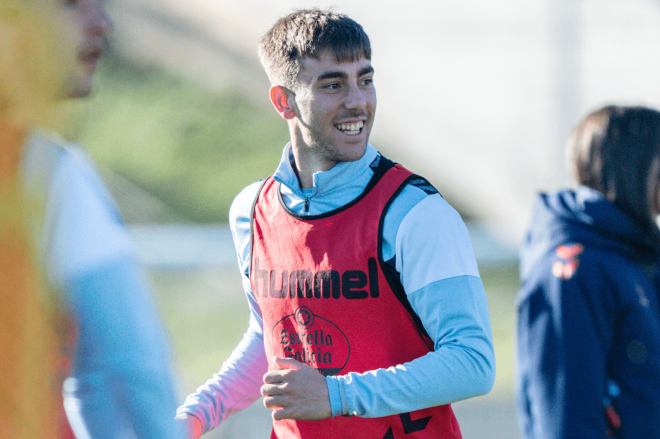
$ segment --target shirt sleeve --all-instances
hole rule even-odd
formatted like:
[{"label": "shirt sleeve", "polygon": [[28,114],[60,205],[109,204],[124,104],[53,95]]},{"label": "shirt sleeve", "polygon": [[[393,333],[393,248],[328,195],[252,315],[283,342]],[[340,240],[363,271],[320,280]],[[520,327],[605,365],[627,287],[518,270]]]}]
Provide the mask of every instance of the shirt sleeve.
[{"label": "shirt sleeve", "polygon": [[89,158],[79,149],[64,149],[52,177],[52,181],[49,192],[45,233],[47,270],[50,282],[59,285],[66,279],[95,269],[116,259],[133,256],[132,243],[123,223],[121,216],[109,192]]},{"label": "shirt sleeve", "polygon": [[73,300],[72,307],[79,333],[71,376],[64,385],[65,407],[78,438],[113,438],[125,434],[135,437],[184,438],[172,417],[177,403],[173,386],[172,358],[149,291],[137,265],[132,258],[120,258],[100,265],[96,269],[67,278],[66,287]]},{"label": "shirt sleeve", "polygon": [[105,438],[122,433],[148,437],[176,438],[184,436],[172,420],[172,413],[176,406],[173,378],[172,360],[166,338],[151,293],[133,255],[129,238],[111,198],[92,164],[82,152],[64,150],[52,179],[49,196],[46,255],[49,279],[58,289],[62,289],[76,324],[77,342],[72,365],[71,377],[64,383],[65,408],[78,437]]},{"label": "shirt sleeve", "polygon": [[268,369],[262,337],[253,330],[252,323],[241,341],[217,373],[195,392],[187,397],[183,405],[177,410],[177,414],[187,414],[196,417],[200,422],[204,433],[214,429],[230,416],[251,405],[261,396],[260,390],[263,383],[262,378]]},{"label": "shirt sleeve", "polygon": [[495,362],[486,296],[478,271],[468,232],[458,213],[437,193],[424,197],[410,209],[404,198],[397,208],[394,202],[384,221],[396,218],[395,264],[410,303],[434,343],[435,350],[410,362],[385,369],[326,378],[330,394],[333,415],[350,414],[366,417],[386,416],[454,402],[487,393],[493,386],[495,374]]},{"label": "shirt sleeve", "polygon": [[245,188],[235,199],[230,210],[230,226],[234,240],[244,289],[250,310],[250,317],[248,329],[243,338],[219,371],[193,394],[189,395],[182,406],[178,409],[177,414],[186,414],[194,416],[200,421],[204,433],[215,428],[231,415],[251,405],[261,396],[260,391],[264,375],[268,369],[263,340],[263,323],[260,309],[252,293],[249,277],[250,253],[250,220],[252,203],[261,184],[259,182]]}]

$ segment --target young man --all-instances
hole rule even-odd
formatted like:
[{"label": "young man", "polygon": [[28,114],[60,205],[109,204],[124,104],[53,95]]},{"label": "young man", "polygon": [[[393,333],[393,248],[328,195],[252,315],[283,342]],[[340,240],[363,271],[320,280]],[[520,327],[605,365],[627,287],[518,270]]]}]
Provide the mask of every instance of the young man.
[{"label": "young man", "polygon": [[[24,233],[36,232],[36,259],[43,268],[45,287],[26,289],[26,297],[12,297],[16,301],[37,301],[49,306],[42,314],[15,315],[17,326],[29,331],[36,319],[42,319],[43,332],[51,334],[68,352],[57,356],[60,364],[48,363],[45,367],[51,370],[33,385],[20,388],[18,406],[30,408],[21,402],[56,393],[62,408],[62,378],[70,376],[64,383],[65,405],[68,417],[77,438],[181,438],[172,416],[175,405],[170,353],[148,289],[135,259],[127,232],[108,192],[89,158],[79,149],[50,133],[35,131],[56,104],[64,99],[84,97],[92,92],[92,77],[105,46],[105,36],[112,26],[99,0],[0,0],[1,97],[0,115],[3,162],[13,166],[8,181],[3,180],[3,189],[8,188],[44,209],[29,210],[33,204],[23,205],[28,223],[39,226]],[[36,403],[30,411],[22,412],[4,405],[12,403],[3,391],[2,414],[15,415],[6,424],[19,434],[11,437],[65,437],[65,430],[54,431],[51,414],[42,412]],[[30,352],[18,353],[28,361],[17,360],[15,364],[31,371],[31,367],[49,361]],[[46,434],[32,434],[43,429],[39,424],[42,418],[51,423]],[[25,335],[37,344],[38,333]],[[16,302],[11,306],[18,311],[27,308]],[[29,350],[31,345],[17,347],[14,351]],[[0,240],[4,255],[7,241]],[[18,387],[21,381],[8,384]]]},{"label": "young man", "polygon": [[291,138],[274,175],[243,190],[231,205],[230,220],[251,314],[248,332],[221,370],[180,407],[178,418],[185,418],[195,438],[263,395],[265,407],[273,409],[273,438],[460,438],[460,430],[449,403],[487,393],[493,385],[495,366],[487,303],[466,229],[459,216],[427,181],[384,158],[368,141],[377,106],[369,39],[359,24],[344,15],[318,10],[302,10],[280,19],[262,40],[258,53],[272,84],[269,98],[288,124]]}]

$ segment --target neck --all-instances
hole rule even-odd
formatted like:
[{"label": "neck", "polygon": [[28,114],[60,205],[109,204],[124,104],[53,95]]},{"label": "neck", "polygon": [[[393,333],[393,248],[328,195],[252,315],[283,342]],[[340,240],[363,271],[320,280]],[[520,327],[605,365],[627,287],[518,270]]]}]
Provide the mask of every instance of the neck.
[{"label": "neck", "polygon": [[309,189],[313,187],[313,175],[318,172],[324,172],[333,168],[339,161],[324,160],[317,157],[307,155],[301,152],[301,150],[292,143],[293,164],[292,164],[298,178],[301,189]]}]

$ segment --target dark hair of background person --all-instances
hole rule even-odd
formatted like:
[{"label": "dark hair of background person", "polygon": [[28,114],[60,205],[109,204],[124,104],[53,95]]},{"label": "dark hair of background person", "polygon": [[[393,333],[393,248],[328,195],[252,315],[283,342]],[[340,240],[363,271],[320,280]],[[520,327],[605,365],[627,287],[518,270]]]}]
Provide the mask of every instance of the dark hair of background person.
[{"label": "dark hair of background person", "polygon": [[609,105],[589,114],[579,123],[569,140],[567,149],[569,164],[578,183],[596,190],[602,194],[636,222],[641,228],[651,236],[657,246],[660,247],[660,231],[655,222],[655,217],[660,187],[660,181],[649,182],[652,167],[660,158],[660,112],[644,107],[630,107]]},{"label": "dark hair of background person", "polygon": [[299,10],[278,20],[268,32],[261,39],[258,50],[259,58],[267,74],[272,85],[281,85],[292,89],[302,66],[300,61],[304,58],[311,58],[318,59],[322,51],[328,50],[334,54],[338,63],[345,62],[353,62],[363,58],[370,60],[371,56],[370,40],[361,25],[345,15],[336,13],[329,10],[312,9],[314,10]]}]

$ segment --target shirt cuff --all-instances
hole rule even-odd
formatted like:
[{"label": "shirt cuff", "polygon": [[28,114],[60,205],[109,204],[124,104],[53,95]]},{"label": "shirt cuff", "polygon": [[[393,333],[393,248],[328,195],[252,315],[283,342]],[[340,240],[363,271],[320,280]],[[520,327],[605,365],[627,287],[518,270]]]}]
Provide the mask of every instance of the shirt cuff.
[{"label": "shirt cuff", "polygon": [[328,388],[330,403],[331,405],[332,417],[342,415],[342,400],[339,381],[336,378],[328,376],[326,377],[326,381]]}]

